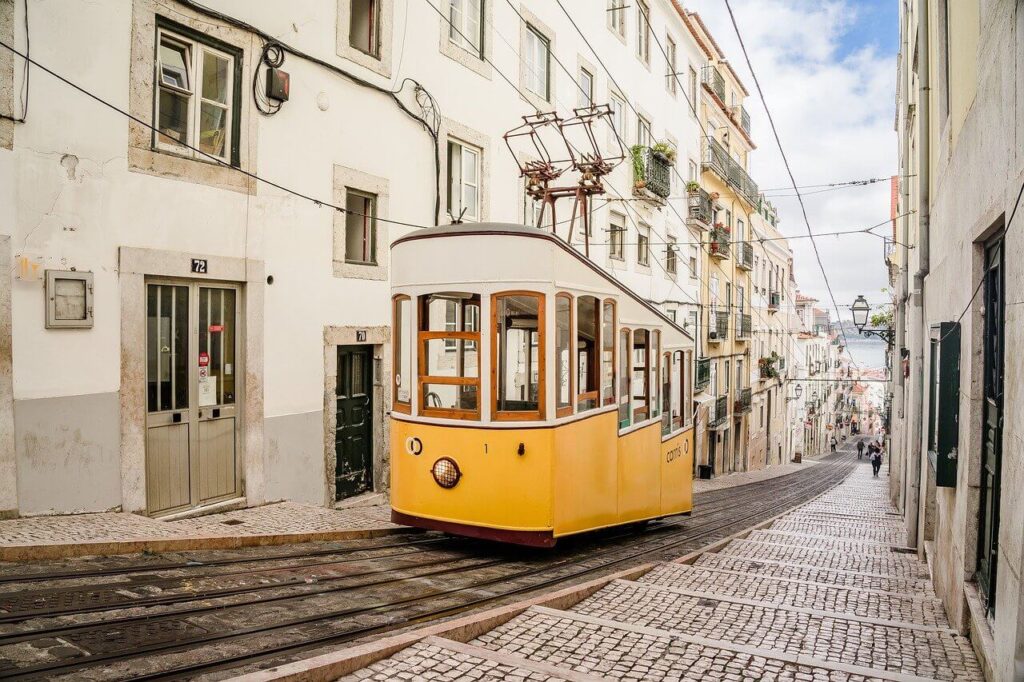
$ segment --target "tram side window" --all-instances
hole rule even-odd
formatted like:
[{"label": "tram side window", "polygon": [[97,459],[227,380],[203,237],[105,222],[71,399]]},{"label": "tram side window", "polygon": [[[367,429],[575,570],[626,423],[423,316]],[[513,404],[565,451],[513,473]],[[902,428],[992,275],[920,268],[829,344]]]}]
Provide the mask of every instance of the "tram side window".
[{"label": "tram side window", "polygon": [[620,331],[619,354],[619,408],[618,412],[619,422],[619,428],[628,427],[632,422],[630,390],[630,383],[632,375],[631,362],[632,347],[630,341],[630,332],[627,328]]},{"label": "tram side window", "polygon": [[659,330],[649,332],[650,347],[648,351],[648,360],[650,364],[648,371],[649,378],[648,383],[650,418],[659,416],[661,404],[660,401],[661,385],[659,380],[660,368],[660,354],[661,346],[660,342],[661,334]]},{"label": "tram side window", "polygon": [[401,295],[394,298],[393,341],[394,356],[393,361],[393,408],[400,412],[409,413],[411,409],[412,379],[411,365],[412,335],[412,303],[408,296]]},{"label": "tram side window", "polygon": [[686,377],[686,371],[684,365],[684,351],[676,351],[671,354],[671,376],[670,380],[672,389],[671,396],[666,400],[671,416],[671,428],[674,432],[683,426],[683,410],[686,406],[684,381]]},{"label": "tram side window", "polygon": [[681,370],[682,382],[681,380],[682,400],[681,411],[684,426],[688,426],[692,425],[694,409],[693,404],[693,354],[691,350],[684,353],[681,365]]},{"label": "tram side window", "polygon": [[651,393],[649,384],[651,363],[650,354],[650,333],[643,329],[633,331],[632,360],[632,412],[633,424],[646,420],[650,415],[649,397]]},{"label": "tram side window", "polygon": [[560,417],[572,414],[572,397],[573,393],[572,378],[572,298],[569,294],[559,293],[555,299],[555,346],[556,416]]},{"label": "tram side window", "polygon": [[496,378],[494,401],[495,419],[500,420],[544,419],[544,391],[545,343],[543,322],[544,316],[544,298],[540,293],[496,294],[493,300],[494,330],[495,338],[492,347],[493,372]]},{"label": "tram side window", "polygon": [[480,377],[479,342],[480,296],[456,291],[420,296],[419,362],[421,413],[426,416],[436,416],[466,419],[479,419],[479,399]]},{"label": "tram side window", "polygon": [[607,299],[603,304],[603,317],[601,338],[602,350],[601,402],[603,406],[613,405],[615,401],[615,305],[613,301]]},{"label": "tram side window", "polygon": [[[598,371],[599,359],[598,355],[599,327],[601,310],[599,300],[591,296],[582,296],[577,299],[576,331],[577,403],[578,411],[590,410],[598,406],[599,391],[598,386]],[[610,332],[613,338],[614,330]]]},{"label": "tram side window", "polygon": [[661,394],[662,426],[662,435],[668,435],[674,429],[672,414],[672,382],[675,378],[673,372],[672,353],[664,353],[662,357],[660,370],[661,374]]}]

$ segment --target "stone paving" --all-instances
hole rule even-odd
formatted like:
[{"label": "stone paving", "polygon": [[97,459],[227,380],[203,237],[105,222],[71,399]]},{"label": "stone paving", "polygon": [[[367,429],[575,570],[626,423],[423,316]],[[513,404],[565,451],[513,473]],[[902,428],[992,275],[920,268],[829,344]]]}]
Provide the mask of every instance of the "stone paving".
[{"label": "stone paving", "polygon": [[952,680],[968,682],[984,680],[969,639],[952,629],[931,587],[927,565],[905,549],[901,521],[889,508],[885,478],[873,478],[866,460],[845,483],[808,504],[778,518],[771,525],[683,563],[663,563],[636,580],[615,580],[589,597],[562,610],[536,606],[466,643],[432,637],[349,676],[343,680],[493,680],[844,680]]},{"label": "stone paving", "polygon": [[218,539],[235,540],[242,538],[302,538],[349,532],[388,532],[403,528],[390,523],[390,507],[386,505],[332,509],[292,502],[282,502],[262,506],[170,521],[150,518],[134,514],[113,512],[70,515],[30,517],[0,521],[0,556],[17,551],[28,551],[32,548],[46,549],[87,545],[103,549],[103,553],[117,553],[117,546],[159,541],[196,541],[197,548],[215,547]]},{"label": "stone paving", "polygon": [[734,487],[771,479],[791,474],[806,469],[820,462],[813,460],[806,460],[801,463],[790,463],[770,466],[763,469],[717,476],[711,479],[697,479],[693,481],[693,493],[698,493]]}]

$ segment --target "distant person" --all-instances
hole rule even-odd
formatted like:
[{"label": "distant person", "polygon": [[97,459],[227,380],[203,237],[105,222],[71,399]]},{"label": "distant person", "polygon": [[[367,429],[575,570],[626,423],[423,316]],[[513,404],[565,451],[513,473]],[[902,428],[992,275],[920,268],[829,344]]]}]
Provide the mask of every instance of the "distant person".
[{"label": "distant person", "polygon": [[834,434],[831,438],[830,442],[831,452],[836,452],[837,448],[838,442]]},{"label": "distant person", "polygon": [[865,444],[863,440],[858,440],[857,445],[858,459],[862,459],[864,452],[865,448]]},{"label": "distant person", "polygon": [[876,446],[871,457],[871,461],[873,472],[873,476],[877,478],[882,462],[882,453],[881,448],[877,447]]}]

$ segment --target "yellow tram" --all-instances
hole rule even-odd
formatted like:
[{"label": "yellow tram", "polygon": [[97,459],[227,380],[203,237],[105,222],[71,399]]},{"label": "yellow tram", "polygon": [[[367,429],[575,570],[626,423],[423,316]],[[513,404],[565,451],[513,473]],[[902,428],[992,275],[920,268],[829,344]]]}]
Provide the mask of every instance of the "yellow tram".
[{"label": "yellow tram", "polygon": [[392,374],[391,454],[392,520],[401,524],[526,545],[553,546],[561,536],[692,511],[693,441],[691,375],[694,340],[687,332],[557,236],[537,228],[508,224],[461,224],[418,230],[392,244],[394,351]]}]

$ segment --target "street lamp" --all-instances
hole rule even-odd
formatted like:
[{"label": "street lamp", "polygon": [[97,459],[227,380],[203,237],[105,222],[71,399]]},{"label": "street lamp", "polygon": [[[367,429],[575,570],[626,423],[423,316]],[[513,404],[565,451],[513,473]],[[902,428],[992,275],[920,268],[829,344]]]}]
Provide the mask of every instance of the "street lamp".
[{"label": "street lamp", "polygon": [[803,389],[801,384],[796,384],[794,391],[794,396],[787,396],[786,399],[787,401],[792,400],[797,400],[802,396]]},{"label": "street lamp", "polygon": [[871,307],[863,295],[858,295],[851,307],[854,324],[862,335],[868,336],[873,335],[885,341],[887,345],[891,348],[893,344],[894,336],[894,331],[891,327],[883,328],[865,328],[868,322],[868,318]]}]

